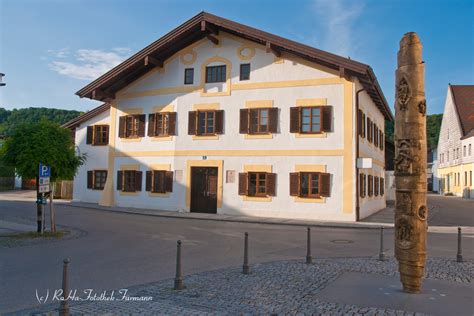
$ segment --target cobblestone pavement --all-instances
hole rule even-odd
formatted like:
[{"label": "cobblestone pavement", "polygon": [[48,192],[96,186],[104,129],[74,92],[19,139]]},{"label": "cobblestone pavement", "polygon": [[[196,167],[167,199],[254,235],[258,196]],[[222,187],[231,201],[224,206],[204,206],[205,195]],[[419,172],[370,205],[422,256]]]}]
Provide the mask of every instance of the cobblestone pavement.
[{"label": "cobblestone pavement", "polygon": [[[184,278],[185,291],[173,291],[173,279],[129,288],[128,297],[152,297],[152,301],[89,301],[71,305],[72,314],[138,314],[195,315],[275,314],[314,315],[423,315],[414,311],[409,311],[362,306],[340,304],[319,300],[317,294],[345,272],[357,272],[393,276],[398,275],[396,261],[392,257],[383,263],[374,258],[340,258],[314,260],[313,264],[308,265],[299,260],[273,262],[253,265],[251,275],[243,275],[240,268],[226,269],[195,274]],[[425,279],[442,280],[468,284],[472,282],[474,271],[474,262],[457,263],[451,259],[428,258]],[[119,299],[123,295],[114,295]]]}]

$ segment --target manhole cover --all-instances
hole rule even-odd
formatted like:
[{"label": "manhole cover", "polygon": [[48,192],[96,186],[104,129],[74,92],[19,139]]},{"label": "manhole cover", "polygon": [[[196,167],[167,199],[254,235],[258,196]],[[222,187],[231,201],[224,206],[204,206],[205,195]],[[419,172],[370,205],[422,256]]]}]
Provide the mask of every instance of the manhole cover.
[{"label": "manhole cover", "polygon": [[331,240],[332,243],[341,244],[347,244],[354,243],[354,241],[352,240],[346,240],[342,239],[340,240]]}]

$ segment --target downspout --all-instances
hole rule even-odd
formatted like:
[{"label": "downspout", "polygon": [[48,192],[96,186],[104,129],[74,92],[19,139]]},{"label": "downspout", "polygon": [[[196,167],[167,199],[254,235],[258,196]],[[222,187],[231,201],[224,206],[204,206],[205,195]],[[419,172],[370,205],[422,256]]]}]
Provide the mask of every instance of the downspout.
[{"label": "downspout", "polygon": [[358,118],[359,114],[359,94],[363,91],[365,91],[364,87],[356,92],[356,100],[355,98],[356,106],[356,123],[357,127],[356,128],[356,152],[355,156],[356,178],[356,221],[358,222],[360,219],[360,206],[359,201],[360,197],[359,190],[359,168],[357,167],[357,163],[359,156],[359,136],[360,138],[359,132],[361,127],[357,123],[362,124],[362,122],[359,122]]}]

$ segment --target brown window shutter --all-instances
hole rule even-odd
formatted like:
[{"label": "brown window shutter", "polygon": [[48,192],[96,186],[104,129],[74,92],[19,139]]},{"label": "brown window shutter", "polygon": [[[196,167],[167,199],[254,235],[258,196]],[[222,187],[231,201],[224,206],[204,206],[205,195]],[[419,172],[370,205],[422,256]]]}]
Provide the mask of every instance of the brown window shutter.
[{"label": "brown window shutter", "polygon": [[269,108],[269,132],[272,133],[277,133],[278,131],[278,112],[279,112],[278,108]]},{"label": "brown window shutter", "polygon": [[332,107],[328,106],[324,106],[323,108],[322,106],[322,131],[327,132],[331,132],[332,126]]},{"label": "brown window shutter", "polygon": [[176,135],[176,126],[177,112],[171,112],[167,115],[169,115],[168,135]]},{"label": "brown window shutter", "polygon": [[299,127],[300,119],[300,108],[298,107],[291,107],[290,110],[290,133],[299,133],[300,131],[300,125]]},{"label": "brown window shutter", "polygon": [[239,173],[239,178],[238,189],[239,195],[248,195],[248,174],[246,173]]},{"label": "brown window shutter", "polygon": [[384,134],[385,133],[381,132],[380,141],[380,149],[383,150],[384,148]]},{"label": "brown window shutter", "polygon": [[152,173],[154,172],[150,171],[146,171],[146,189],[144,190],[148,191],[152,191]]},{"label": "brown window shutter", "polygon": [[359,196],[362,198],[364,198],[363,183],[363,179],[364,175],[365,174],[361,173],[359,175]]},{"label": "brown window shutter", "polygon": [[298,196],[300,195],[299,191],[300,187],[299,173],[297,172],[293,173],[290,173],[290,182],[289,180],[290,186],[290,196]]},{"label": "brown window shutter", "polygon": [[122,189],[123,175],[123,171],[117,171],[117,190],[121,191]]},{"label": "brown window shutter", "polygon": [[106,132],[106,140],[105,144],[109,144],[110,127],[109,125],[105,125],[104,128]]},{"label": "brown window shutter", "polygon": [[189,111],[188,114],[188,135],[196,135],[196,128],[197,112],[195,111]]},{"label": "brown window shutter", "polygon": [[138,129],[138,136],[140,137],[144,137],[145,135],[145,127],[146,115],[144,114],[140,115],[138,115],[139,124]]},{"label": "brown window shutter", "polygon": [[93,140],[93,128],[95,127],[91,126],[87,126],[86,145],[87,144],[92,144]]},{"label": "brown window shutter", "polygon": [[248,134],[249,132],[249,109],[240,109],[240,121],[239,130],[240,134]]},{"label": "brown window shutter", "polygon": [[171,171],[166,171],[165,174],[165,192],[173,192],[173,172]]},{"label": "brown window shutter", "polygon": [[384,194],[384,178],[381,178],[380,181],[380,195],[383,196]]},{"label": "brown window shutter", "polygon": [[365,138],[366,136],[366,117],[365,113],[362,113],[362,137]]},{"label": "brown window shutter", "polygon": [[119,138],[124,138],[125,136],[126,117],[127,116],[121,116],[119,119]]},{"label": "brown window shutter", "polygon": [[156,115],[154,112],[153,114],[149,114],[148,119],[148,130],[147,135],[150,137],[155,136],[155,119]]},{"label": "brown window shutter", "polygon": [[320,173],[319,177],[320,183],[320,195],[324,197],[330,197],[330,174],[328,173]]},{"label": "brown window shutter", "polygon": [[87,171],[87,187],[88,189],[92,189],[93,187],[93,171]]},{"label": "brown window shutter", "polygon": [[268,196],[275,196],[276,194],[276,174],[274,173],[267,173],[266,176],[266,192]]},{"label": "brown window shutter", "polygon": [[218,134],[223,134],[224,124],[224,111],[222,110],[216,110],[215,113],[215,133]]},{"label": "brown window shutter", "polygon": [[142,171],[135,171],[135,191],[141,191],[142,189]]},{"label": "brown window shutter", "polygon": [[358,131],[358,135],[361,136],[362,136],[362,110],[359,109],[358,112],[357,121]]}]

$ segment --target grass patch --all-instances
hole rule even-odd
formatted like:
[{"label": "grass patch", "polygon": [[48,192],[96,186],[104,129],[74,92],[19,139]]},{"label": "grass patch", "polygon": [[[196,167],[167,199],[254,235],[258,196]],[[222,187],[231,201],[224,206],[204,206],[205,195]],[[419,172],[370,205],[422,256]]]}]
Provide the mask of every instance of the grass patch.
[{"label": "grass patch", "polygon": [[23,232],[19,233],[7,234],[0,235],[0,237],[5,237],[19,239],[27,239],[46,238],[50,238],[59,239],[70,233],[69,231],[63,230],[62,231],[58,231],[54,233],[47,231],[42,234],[37,232]]}]

